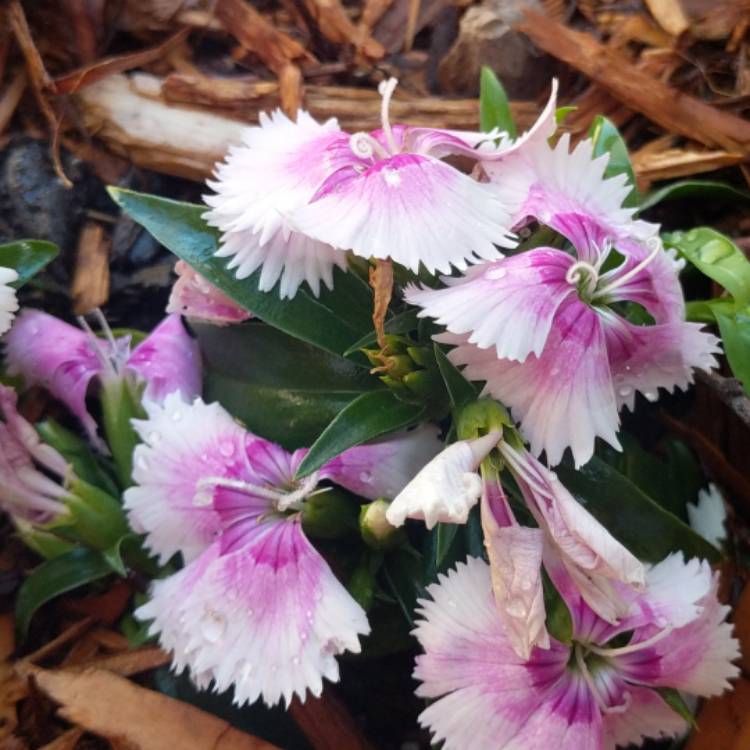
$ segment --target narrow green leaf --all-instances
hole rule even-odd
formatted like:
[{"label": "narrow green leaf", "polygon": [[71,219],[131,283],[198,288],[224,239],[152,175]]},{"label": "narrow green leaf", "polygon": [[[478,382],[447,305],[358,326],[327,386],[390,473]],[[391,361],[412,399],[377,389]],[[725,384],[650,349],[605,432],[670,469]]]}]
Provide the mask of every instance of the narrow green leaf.
[{"label": "narrow green leaf", "polygon": [[750,202],[750,192],[738,189],[726,183],[718,181],[690,179],[672,182],[665,186],[652,191],[643,197],[640,204],[639,211],[644,211],[662,202],[676,199],[689,198],[705,198],[713,201],[738,202],[745,203]]},{"label": "narrow green leaf", "polygon": [[698,727],[695,717],[679,691],[673,688],[665,688],[656,688],[656,690],[667,705],[675,711],[680,716],[694,729]]},{"label": "narrow green leaf", "polygon": [[742,382],[745,392],[750,396],[750,317],[745,311],[732,315],[716,312],[716,319],[718,323],[725,352],[734,376]]},{"label": "narrow green leaf", "polygon": [[599,115],[594,119],[588,134],[593,143],[595,157],[604,154],[609,154],[609,161],[605,170],[605,177],[610,177],[620,174],[625,174],[632,189],[624,201],[625,206],[636,207],[639,200],[634,173],[625,142],[616,126],[604,116]]},{"label": "narrow green leaf", "polygon": [[708,227],[700,227],[684,232],[676,232],[665,234],[663,238],[666,245],[672,247],[705,275],[718,283],[729,292],[738,306],[744,307],[750,304],[750,263],[739,248],[726,236]]},{"label": "narrow green leaf", "polygon": [[20,277],[11,286],[19,288],[25,284],[59,254],[59,248],[54,243],[38,240],[21,240],[6,244],[0,244],[0,266],[14,269]]},{"label": "narrow green leaf", "polygon": [[379,384],[366,371],[340,356],[325,352],[266,325],[251,323],[223,328],[199,324],[193,325],[203,354],[205,376],[204,395],[207,400],[217,400],[234,416],[244,422],[250,430],[291,449],[310,446],[333,419],[352,401]]},{"label": "narrow green leaf", "polygon": [[719,551],[679,519],[656,503],[616,469],[596,456],[576,472],[570,465],[561,464],[556,470],[562,482],[581,503],[590,512],[623,544],[639,558],[651,562],[658,562],[674,551],[682,551],[688,557],[699,557],[714,562],[720,559]]},{"label": "narrow green leaf", "polygon": [[477,399],[478,395],[475,388],[450,361],[440,347],[435,342],[434,347],[434,352],[438,367],[450,399],[453,410],[455,411],[459,410],[467,404]]},{"label": "narrow green leaf", "polygon": [[482,131],[489,132],[496,128],[507,133],[513,138],[517,136],[517,131],[510,107],[509,100],[504,88],[494,72],[488,66],[483,66],[480,75],[480,126]]},{"label": "narrow green leaf", "polygon": [[573,105],[568,105],[564,106],[561,106],[556,109],[555,116],[556,123],[559,127],[565,120],[567,116],[578,109],[578,107]]},{"label": "narrow green leaf", "polygon": [[328,426],[314,443],[298,469],[298,476],[303,477],[318,469],[325,463],[350,448],[414,424],[425,414],[425,406],[401,401],[389,390],[376,390],[361,395],[345,407],[341,412]]},{"label": "narrow green leaf", "polygon": [[179,202],[122,189],[110,188],[110,194],[123,210],[146,229],[162,244],[193,267],[210,282],[260,319],[302,340],[329,351],[341,354],[371,329],[372,297],[366,285],[354,275],[335,270],[333,291],[323,289],[318,299],[303,285],[292,299],[281,300],[277,286],[269,292],[259,291],[260,270],[245,279],[238,280],[233,271],[227,269],[227,259],[214,257],[219,245],[219,232],[204,221],[205,206]]},{"label": "narrow green leaf", "polygon": [[36,611],[47,602],[64,593],[101,579],[112,573],[112,568],[100,552],[79,548],[41,564],[26,579],[18,591],[15,610],[16,624],[20,639],[25,639],[32,618]]}]

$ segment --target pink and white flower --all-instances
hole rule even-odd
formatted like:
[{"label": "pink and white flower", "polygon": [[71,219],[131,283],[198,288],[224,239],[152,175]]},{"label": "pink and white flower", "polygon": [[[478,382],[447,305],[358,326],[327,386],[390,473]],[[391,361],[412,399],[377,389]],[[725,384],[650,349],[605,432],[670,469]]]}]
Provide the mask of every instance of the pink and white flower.
[{"label": "pink and white flower", "polygon": [[325,490],[318,485],[326,476],[372,500],[385,490],[397,492],[417,461],[426,460],[439,449],[435,428],[423,427],[396,438],[396,452],[388,440],[349,450],[309,477],[297,480],[296,473],[307,449],[290,452],[243,429],[217,404],[185,403],[177,393],[169,395],[162,406],[147,402],[148,419],[134,423],[144,442],[136,448],[133,475],[136,485],[125,492],[125,505],[133,526],[146,534],[146,545],[164,560],[181,551],[188,565],[175,575],[154,584],[151,601],[137,611],[140,618],[153,620],[151,632],[158,633],[163,647],[173,652],[175,669],[188,669],[195,683],[222,691],[233,685],[236,703],[254,702],[261,697],[268,705],[322,692],[322,679],[338,680],[337,653],[360,651],[359,637],[370,632],[365,612],[350,596],[303,533],[300,514],[309,496]]},{"label": "pink and white flower", "polygon": [[27,385],[40,385],[65,404],[80,421],[94,444],[103,449],[103,444],[97,435],[96,423],[85,405],[92,379],[103,381],[126,376],[145,381],[145,398],[161,400],[169,393],[177,391],[189,399],[200,393],[202,383],[200,355],[197,345],[189,336],[178,315],[168,316],[139,344],[131,350],[129,337],[114,338],[101,313],[97,316],[107,338],[97,337],[81,317],[84,331],[40,310],[24,309],[6,338],[6,357],[9,373],[21,376]]},{"label": "pink and white flower", "polygon": [[178,260],[174,268],[177,278],[172,288],[166,312],[182,315],[189,319],[221,326],[243,322],[251,318],[252,314],[214,286],[183,260]]},{"label": "pink and white flower", "polygon": [[269,291],[280,278],[280,296],[292,297],[304,280],[317,297],[321,281],[331,288],[333,267],[346,268],[346,250],[366,258],[391,259],[416,272],[421,264],[430,272],[466,268],[468,263],[502,257],[496,246],[513,247],[510,231],[509,185],[503,190],[467,175],[442,160],[451,153],[467,156],[477,164],[503,158],[525,146],[554,121],[554,94],[538,125],[515,143],[504,139],[494,145],[499,134],[467,133],[389,124],[388,108],[397,81],[392,79],[382,84],[382,128],[368,133],[349,134],[340,130],[334,119],[320,125],[302,110],[294,123],[279,111],[260,117],[260,126],[247,129],[243,145],[234,149],[216,171],[217,179],[209,184],[216,194],[204,198],[211,208],[205,218],[222,231],[222,245],[217,255],[232,258],[230,265],[242,279],[260,268],[259,289]]},{"label": "pink and white flower", "polygon": [[18,280],[18,273],[13,269],[5,267],[0,267],[0,335],[4,334],[10,328],[19,306],[16,291],[16,289],[10,285]]},{"label": "pink and white flower", "polygon": [[[544,246],[470,269],[461,279],[447,279],[444,290],[407,288],[406,300],[423,308],[421,315],[433,317],[448,330],[435,339],[455,346],[448,356],[471,380],[486,381],[484,391],[509,406],[536,456],[544,451],[550,464],[558,463],[569,446],[577,466],[591,458],[597,435],[618,449],[619,408],[633,408],[636,390],[655,401],[659,389],[685,388],[692,382],[694,370],[715,368],[718,340],[699,325],[685,322],[685,307],[674,258],[663,250],[657,227],[632,218],[633,210],[621,207],[629,189],[624,177],[603,178],[606,157],[593,158],[591,141],[583,141],[570,153],[568,136],[563,136],[554,150],[542,143],[522,154],[534,177],[514,221],[536,220],[558,231],[571,245],[573,253]],[[636,325],[622,316],[623,303],[639,304],[653,319],[653,325]],[[502,161],[493,164],[493,179],[503,180]]]},{"label": "pink and white flower", "polygon": [[644,615],[648,607],[633,606],[637,616],[614,626],[599,618],[580,596],[576,586],[563,587],[574,627],[569,645],[552,638],[549,649],[535,648],[527,659],[517,655],[495,605],[489,565],[473,557],[427,588],[430,599],[422,600],[415,633],[425,653],[418,657],[414,675],[421,683],[416,694],[435,701],[420,715],[420,723],[432,731],[435,741],[443,741],[445,750],[502,750],[555,747],[561,750],[610,750],[646,739],[674,736],[686,730],[685,720],[669,707],[657,690],[668,688],[699,696],[717,695],[727,688],[739,670],[732,663],[739,655],[738,644],[725,620],[728,610],[717,601],[717,579],[706,562],[685,562],[676,554],[648,571],[649,586],[643,597],[662,606],[658,619]]},{"label": "pink and white flower", "polygon": [[13,389],[0,385],[0,409],[3,419],[0,423],[0,507],[15,517],[34,523],[44,523],[66,512],[65,499],[69,494],[64,486],[69,473],[69,466],[61,454],[49,445],[43,442],[33,426],[17,412],[17,396]]}]

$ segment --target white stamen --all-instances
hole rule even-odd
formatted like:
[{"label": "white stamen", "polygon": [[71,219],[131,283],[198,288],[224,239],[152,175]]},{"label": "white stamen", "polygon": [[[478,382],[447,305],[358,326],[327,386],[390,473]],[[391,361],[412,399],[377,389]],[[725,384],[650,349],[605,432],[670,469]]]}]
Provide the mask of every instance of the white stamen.
[{"label": "white stamen", "polygon": [[116,357],[117,350],[113,335],[100,310],[97,308],[95,312],[102,318],[96,317],[101,326],[103,319],[104,323],[103,329],[107,337],[107,341],[112,348],[111,352],[107,352],[102,344],[101,340],[95,333],[84,316],[77,316],[77,320],[82,329],[89,335],[91,342],[95,349],[101,364],[109,373],[113,377],[118,377],[119,375]]},{"label": "white stamen", "polygon": [[282,496],[277,505],[278,510],[282,512],[294,507],[303,501],[316,489],[318,481],[318,472],[314,473],[304,478],[297,489]]},{"label": "white stamen", "polygon": [[197,485],[197,490],[200,491],[209,487],[220,487],[236,490],[257,496],[275,503],[283,502],[284,494],[272,489],[253,484],[245,481],[219,477],[208,477],[200,480]]},{"label": "white stamen", "polygon": [[569,284],[576,285],[585,280],[585,285],[584,292],[587,294],[593,294],[599,279],[597,268],[589,263],[584,261],[579,261],[570,266],[566,274],[565,279]]},{"label": "white stamen", "polygon": [[576,662],[582,676],[593,696],[598,706],[603,712],[607,711],[608,707],[604,701],[594,680],[586,664],[582,645],[577,643],[574,650]]},{"label": "white stamen", "polygon": [[364,159],[372,158],[374,154],[379,158],[388,158],[388,154],[383,147],[377,140],[367,133],[363,132],[358,132],[350,136],[349,145],[355,156]]},{"label": "white stamen", "polygon": [[390,101],[398,84],[398,80],[392,77],[387,80],[380,83],[378,89],[379,92],[382,97],[381,108],[381,117],[382,127],[387,143],[392,155],[398,154],[398,150],[389,119],[389,109]]},{"label": "white stamen", "polygon": [[617,648],[604,648],[591,645],[588,647],[590,651],[604,657],[611,658],[625,655],[637,652],[648,648],[668,636],[674,630],[673,626],[669,626],[651,638],[647,640]]},{"label": "white stamen", "polygon": [[610,293],[628,282],[651,263],[663,248],[661,241],[658,237],[651,237],[646,243],[652,247],[650,254],[628,272],[616,278],[611,283],[596,291],[594,297],[601,297]]}]

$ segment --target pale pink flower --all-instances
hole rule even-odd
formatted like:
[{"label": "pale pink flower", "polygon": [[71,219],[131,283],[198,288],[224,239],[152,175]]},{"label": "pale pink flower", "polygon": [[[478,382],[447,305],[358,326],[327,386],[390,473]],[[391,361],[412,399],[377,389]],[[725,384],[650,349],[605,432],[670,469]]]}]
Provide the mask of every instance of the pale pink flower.
[{"label": "pale pink flower", "polygon": [[27,385],[41,385],[62,402],[79,418],[91,440],[99,447],[104,447],[97,435],[97,425],[86,406],[86,400],[92,381],[130,376],[145,381],[145,397],[160,400],[175,390],[190,399],[201,391],[201,361],[197,344],[191,339],[177,315],[168,316],[139,344],[131,350],[129,337],[114,339],[103,317],[99,312],[99,321],[108,337],[100,339],[86,324],[84,331],[40,310],[24,309],[6,338],[6,358],[9,373],[21,376]]},{"label": "pale pink flower", "polygon": [[452,154],[464,155],[478,164],[503,158],[525,147],[540,132],[548,132],[554,119],[554,97],[532,132],[514,142],[503,139],[496,145],[499,134],[457,132],[390,124],[387,109],[397,81],[392,79],[382,85],[382,128],[368,133],[347,134],[332,119],[321,125],[301,110],[294,122],[278,111],[260,117],[260,126],[247,129],[242,145],[231,150],[227,160],[217,168],[216,180],[208,184],[217,193],[204,198],[211,208],[205,218],[222,231],[222,245],[217,255],[232,258],[230,265],[241,279],[260,268],[259,289],[269,291],[280,278],[280,296],[292,297],[304,280],[317,296],[321,281],[331,288],[333,266],[346,267],[346,250],[367,258],[389,258],[416,272],[421,264],[430,272],[466,268],[467,263],[502,257],[496,246],[512,246],[508,201],[510,183],[503,189],[465,174],[442,160]]},{"label": "pale pink flower", "polygon": [[15,517],[34,523],[44,523],[66,512],[64,501],[69,494],[65,487],[65,481],[69,472],[69,466],[61,454],[49,445],[43,442],[34,427],[17,412],[17,396],[13,389],[0,384],[0,409],[3,419],[0,423],[0,507]]},{"label": "pale pink flower", "polygon": [[4,267],[0,267],[0,335],[4,334],[10,328],[19,306],[16,291],[16,289],[10,285],[18,280],[18,273],[13,269]]},{"label": "pale pink flower", "polygon": [[401,526],[406,518],[423,519],[429,530],[439,522],[466,523],[471,508],[479,501],[482,490],[482,482],[477,470],[481,462],[496,445],[501,436],[501,432],[492,432],[480,438],[455,442],[443,450],[427,463],[395,497],[386,514],[388,521],[395,526]]},{"label": "pale pink flower", "polygon": [[561,565],[588,605],[603,620],[615,624],[626,614],[631,604],[630,593],[632,589],[642,587],[645,581],[644,565],[606,530],[571,494],[560,481],[556,474],[544,466],[526,451],[516,450],[506,442],[499,444],[499,451],[513,475],[528,507],[545,536],[544,562],[546,566]]},{"label": "pale pink flower", "polygon": [[[556,230],[568,240],[575,254],[545,246],[472,268],[460,279],[446,279],[447,287],[439,290],[407,288],[406,299],[448,329],[435,339],[457,346],[448,356],[471,380],[486,381],[484,391],[509,406],[536,456],[545,451],[549,464],[559,463],[566,448],[570,448],[577,466],[591,458],[597,435],[618,449],[619,408],[633,408],[636,390],[655,401],[659,389],[685,388],[692,382],[694,370],[715,368],[719,341],[696,324],[685,322],[685,307],[674,258],[663,250],[656,226],[632,218],[633,210],[621,207],[629,188],[624,177],[603,178],[607,157],[592,158],[592,142],[584,140],[570,153],[567,134],[553,150],[543,143],[518,154],[534,177],[513,219],[517,222],[534,219]],[[653,325],[636,325],[622,316],[621,303],[637,303],[653,318]],[[501,161],[492,165],[494,179],[502,180],[504,165]],[[614,267],[605,271],[605,264],[614,260]]]},{"label": "pale pink flower", "polygon": [[161,406],[147,402],[148,419],[134,423],[144,442],[135,449],[133,477],[136,485],[125,492],[125,505],[133,526],[146,534],[146,545],[164,560],[181,551],[188,565],[181,572],[154,584],[151,601],[137,611],[140,618],[153,620],[151,632],[158,633],[162,646],[173,653],[175,669],[188,669],[195,683],[222,691],[232,686],[236,703],[254,702],[261,697],[268,705],[322,692],[322,679],[338,680],[337,653],[360,651],[359,637],[370,632],[365,613],[339,582],[302,531],[301,512],[308,497],[325,489],[318,484],[327,478],[370,499],[398,491],[415,469],[438,451],[437,430],[425,426],[397,438],[352,449],[300,481],[295,475],[307,449],[289,452],[244,430],[218,404],[186,403],[174,393]]},{"label": "pale pink flower", "polygon": [[214,286],[183,260],[178,260],[174,269],[177,276],[170,295],[166,312],[180,314],[191,320],[219,325],[225,325],[239,323],[251,318],[252,314]]},{"label": "pale pink flower", "polygon": [[[431,730],[436,742],[443,741],[445,750],[515,750],[550,747],[559,750],[613,750],[647,738],[672,737],[686,730],[686,724],[657,691],[666,687],[699,696],[717,695],[727,688],[739,671],[732,663],[739,655],[738,644],[725,620],[728,610],[717,601],[717,579],[707,563],[685,562],[675,554],[650,570],[643,605],[633,604],[634,616],[615,626],[599,618],[587,605],[574,584],[565,585],[564,571],[556,579],[572,615],[572,642],[566,645],[552,638],[549,649],[535,648],[527,659],[517,654],[495,606],[489,565],[473,557],[427,589],[430,599],[422,600],[415,632],[425,653],[418,657],[414,676],[421,682],[416,694],[435,701],[419,715],[421,724]],[[659,609],[658,618],[648,615],[650,605]]]}]

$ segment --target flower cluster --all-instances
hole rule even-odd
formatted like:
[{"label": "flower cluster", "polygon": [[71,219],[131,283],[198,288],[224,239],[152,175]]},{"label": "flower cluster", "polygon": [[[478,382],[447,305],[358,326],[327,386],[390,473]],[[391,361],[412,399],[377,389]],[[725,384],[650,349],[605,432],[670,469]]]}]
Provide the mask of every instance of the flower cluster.
[{"label": "flower cluster", "polygon": [[[31,308],[22,310],[4,338],[7,373],[58,399],[89,441],[32,424],[19,411],[11,388],[0,386],[0,506],[22,527],[97,549],[120,575],[128,565],[153,579],[146,600],[133,613],[198,687],[232,691],[235,702],[272,705],[321,694],[324,681],[340,678],[338,656],[360,651],[370,631],[377,572],[392,550],[417,557],[422,541],[448,524],[481,526],[484,559],[475,550],[435,582],[435,570],[417,586],[420,595],[414,634],[424,653],[416,658],[417,695],[432,700],[419,720],[447,750],[607,750],[686,729],[683,697],[722,693],[737,672],[738,649],[708,561],[663,550],[644,563],[571,490],[562,466],[568,452],[576,469],[591,461],[599,439],[620,450],[620,410],[687,387],[697,371],[715,368],[719,341],[697,323],[687,322],[678,259],[664,248],[659,227],[641,219],[624,203],[632,188],[624,175],[607,177],[608,156],[597,156],[589,139],[572,146],[568,134],[557,137],[556,86],[535,126],[520,137],[390,124],[389,107],[397,82],[382,83],[381,128],[350,134],[303,111],[293,119],[276,111],[245,131],[209,183],[205,220],[220,237],[216,259],[178,262],[166,318],[141,340],[132,331],[116,336],[97,310],[100,336],[81,317],[79,328]],[[233,400],[221,390],[222,377],[204,382],[200,346],[180,317],[240,330],[197,329],[202,346],[207,338],[271,331],[263,321],[278,322],[282,356],[309,350],[315,338],[314,322],[305,320],[303,344],[290,338],[296,309],[335,319],[321,288],[333,289],[335,269],[360,274],[371,262],[375,336],[339,350],[327,340],[323,372],[337,383],[326,389],[328,411],[344,408],[314,443],[283,435],[316,387],[269,387],[276,374],[258,378],[259,388],[236,389]],[[235,418],[238,391],[245,400],[277,398],[288,421],[272,434]],[[715,491],[684,511],[718,546],[727,534]],[[17,307],[14,269],[0,269],[0,335],[11,326]],[[347,534],[371,586],[363,593],[335,542]],[[395,264],[402,296],[397,333],[384,335]],[[252,311],[240,304],[242,282],[269,296]],[[264,350],[245,352],[227,370],[256,366],[260,372]],[[371,379],[356,348],[377,338],[378,349],[363,349],[382,381]],[[311,295],[289,302],[306,283]]]}]

